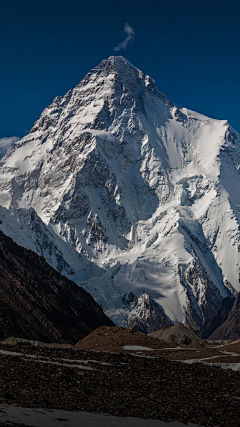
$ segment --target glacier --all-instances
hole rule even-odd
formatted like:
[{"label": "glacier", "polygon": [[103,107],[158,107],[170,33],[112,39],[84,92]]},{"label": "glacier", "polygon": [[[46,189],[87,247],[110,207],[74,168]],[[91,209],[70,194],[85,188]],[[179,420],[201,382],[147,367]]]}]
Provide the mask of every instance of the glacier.
[{"label": "glacier", "polygon": [[0,229],[19,244],[44,256],[49,264],[90,292],[106,313],[117,325],[128,326],[146,332],[180,321],[188,323],[195,331],[200,330],[206,321],[214,315],[220,305],[222,298],[240,291],[239,257],[240,241],[240,136],[226,120],[216,120],[176,105],[158,90],[153,80],[120,56],[111,56],[89,72],[79,84],[62,97],[56,97],[35,123],[29,134],[15,143],[0,161]]}]

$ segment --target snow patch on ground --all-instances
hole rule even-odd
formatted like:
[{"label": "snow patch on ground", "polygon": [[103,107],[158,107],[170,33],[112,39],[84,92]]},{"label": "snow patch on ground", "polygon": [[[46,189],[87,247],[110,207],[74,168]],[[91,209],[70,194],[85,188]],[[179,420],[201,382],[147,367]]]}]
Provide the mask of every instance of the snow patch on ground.
[{"label": "snow patch on ground", "polygon": [[[130,427],[183,427],[186,425],[175,421],[167,423],[161,421],[129,417],[120,417],[104,414],[95,414],[84,412],[72,412],[54,409],[32,408],[26,408],[8,405],[6,404],[0,404],[1,420],[2,422],[23,423],[26,425],[33,427],[79,427],[81,424],[81,427]],[[188,424],[188,427],[202,427],[198,425]]]},{"label": "snow patch on ground", "polygon": [[126,345],[122,348],[125,350],[140,351],[142,350],[147,351],[153,351],[154,349],[147,347],[135,345]]}]

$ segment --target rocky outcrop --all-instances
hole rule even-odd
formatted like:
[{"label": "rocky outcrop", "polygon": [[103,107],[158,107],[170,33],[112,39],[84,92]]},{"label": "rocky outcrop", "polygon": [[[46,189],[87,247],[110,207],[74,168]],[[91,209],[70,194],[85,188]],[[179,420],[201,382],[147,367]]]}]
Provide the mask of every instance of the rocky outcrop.
[{"label": "rocky outcrop", "polygon": [[37,255],[31,251],[17,245],[0,231],[0,340],[13,335],[22,338],[49,342],[68,343],[75,343],[101,325],[113,325],[111,321],[88,293],[68,279],[62,276],[46,263],[44,258]]},{"label": "rocky outcrop", "polygon": [[107,351],[113,352],[126,351],[144,350],[159,349],[165,348],[168,346],[166,342],[160,339],[157,339],[150,336],[145,335],[134,330],[121,327],[99,327],[86,337],[82,339],[76,344],[75,348],[79,350]]},{"label": "rocky outcrop", "polygon": [[201,340],[194,332],[194,331],[180,323],[175,324],[175,325],[155,331],[150,334],[151,337],[158,338],[167,342],[182,345],[180,344],[188,345],[192,343],[193,342],[200,342]]},{"label": "rocky outcrop", "polygon": [[124,296],[124,300],[129,307],[130,311],[128,317],[128,327],[135,330],[143,333],[148,334],[161,326],[162,328],[173,325],[173,323],[168,317],[165,313],[162,307],[158,304],[144,291],[137,296],[132,293],[127,294],[129,295]]}]

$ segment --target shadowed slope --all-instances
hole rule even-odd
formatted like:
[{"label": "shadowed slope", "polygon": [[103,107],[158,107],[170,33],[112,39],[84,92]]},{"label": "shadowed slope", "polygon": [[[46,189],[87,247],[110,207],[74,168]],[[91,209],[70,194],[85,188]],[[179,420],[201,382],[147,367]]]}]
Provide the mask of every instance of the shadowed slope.
[{"label": "shadowed slope", "polygon": [[239,338],[240,336],[240,294],[239,292],[236,296],[234,303],[225,321],[217,328],[214,331],[208,338],[208,339],[215,340],[234,340]]},{"label": "shadowed slope", "polygon": [[13,335],[24,338],[58,342],[67,342],[74,343],[101,325],[114,325],[88,293],[74,283],[62,276],[49,266],[45,260],[34,253],[19,246],[0,231],[0,339]]}]

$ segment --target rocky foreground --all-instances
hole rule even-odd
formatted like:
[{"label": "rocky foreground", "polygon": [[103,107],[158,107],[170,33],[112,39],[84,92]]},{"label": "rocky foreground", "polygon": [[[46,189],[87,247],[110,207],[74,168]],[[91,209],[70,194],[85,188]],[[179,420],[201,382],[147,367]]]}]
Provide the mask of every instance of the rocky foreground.
[{"label": "rocky foreground", "polygon": [[[121,342],[121,349],[115,333],[115,341],[119,349],[111,352],[82,349],[75,347],[69,348],[36,346],[24,343],[11,346],[0,343],[0,397],[2,403],[30,408],[60,409],[70,411],[81,411],[111,414],[115,416],[147,418],[161,420],[167,422],[177,420],[181,423],[191,423],[211,427],[238,426],[240,417],[240,373],[201,363],[188,364],[167,359],[184,359],[205,357],[210,362],[214,356],[227,360],[232,357],[229,353],[235,354],[235,361],[240,360],[240,351],[239,342],[225,346],[212,346],[205,342],[195,343],[196,345],[169,348],[169,344],[165,343],[165,348],[159,339],[159,348],[143,347],[143,341],[138,343],[136,338],[138,334],[134,332],[134,345],[128,345],[126,338]],[[101,330],[101,342],[104,347],[105,337]],[[106,343],[111,338],[106,335]],[[92,341],[97,332],[93,333]]]}]

